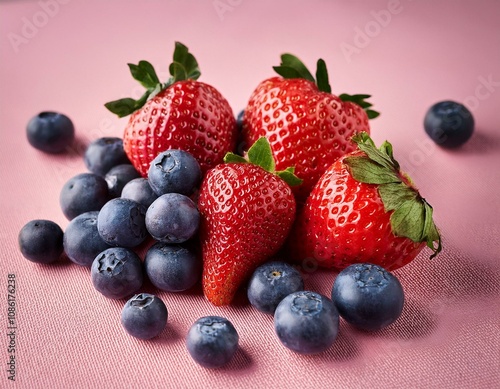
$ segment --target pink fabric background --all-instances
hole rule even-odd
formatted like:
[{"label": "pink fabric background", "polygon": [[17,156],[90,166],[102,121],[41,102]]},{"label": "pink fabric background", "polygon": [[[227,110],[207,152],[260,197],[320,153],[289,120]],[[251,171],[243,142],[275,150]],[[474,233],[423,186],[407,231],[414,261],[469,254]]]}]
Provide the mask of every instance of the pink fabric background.
[{"label": "pink fabric background", "polygon": [[[226,387],[451,388],[498,388],[500,359],[499,266],[500,240],[500,3],[496,1],[401,1],[394,8],[389,1],[312,1],[186,0],[150,1],[44,0],[59,5],[47,12],[38,1],[3,1],[0,5],[0,206],[0,333],[6,333],[7,273],[17,274],[17,374],[15,384],[6,379],[7,336],[0,336],[0,387],[47,388],[92,387],[96,388],[155,387],[196,388]],[[107,300],[92,288],[88,270],[69,263],[40,267],[23,259],[17,248],[17,231],[30,219],[47,218],[68,226],[58,204],[59,191],[66,180],[86,169],[80,157],[85,144],[99,136],[120,136],[127,119],[119,120],[105,110],[102,103],[123,96],[140,96],[140,89],[129,75],[126,63],[149,59],[165,79],[175,39],[187,44],[201,64],[202,80],[217,87],[238,113],[259,81],[270,76],[282,52],[294,52],[312,68],[320,56],[327,62],[334,93],[369,93],[382,116],[372,122],[372,134],[378,144],[387,138],[393,143],[397,157],[435,209],[435,217],[444,237],[445,252],[430,262],[425,251],[413,263],[396,272],[406,291],[407,303],[400,321],[375,335],[358,332],[342,321],[339,338],[330,350],[317,356],[300,356],[284,348],[274,335],[272,318],[256,311],[243,299],[233,307],[213,308],[197,290],[179,294],[159,293],[170,312],[166,331],[155,341],[141,342],[125,334],[118,320],[124,302]],[[216,371],[205,370],[192,362],[183,339],[192,322],[209,313],[228,317],[240,333],[240,349],[229,366]],[[476,133],[467,145],[457,151],[446,151],[431,144],[421,124],[428,106],[444,98],[468,103],[476,119]],[[76,125],[79,142],[68,155],[48,156],[28,146],[24,129],[30,117],[43,110],[58,110],[70,116]],[[329,295],[335,273],[316,270],[306,275],[306,288]],[[36,21],[36,31],[22,26]],[[12,43],[16,36],[25,40],[18,45]],[[360,37],[363,29],[372,36]],[[144,291],[158,292],[148,285]]]}]

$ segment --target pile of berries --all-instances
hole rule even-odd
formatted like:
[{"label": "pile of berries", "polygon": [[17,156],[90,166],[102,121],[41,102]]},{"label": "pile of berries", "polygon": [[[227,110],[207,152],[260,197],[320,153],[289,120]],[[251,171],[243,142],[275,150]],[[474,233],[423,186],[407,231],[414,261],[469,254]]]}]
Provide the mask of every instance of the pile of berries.
[{"label": "pile of berries", "polygon": [[[127,98],[106,103],[106,107],[120,117],[131,115],[122,138],[100,138],[89,145],[83,158],[89,171],[68,179],[60,193],[60,208],[70,222],[65,231],[50,220],[32,220],[19,233],[20,252],[32,262],[52,263],[63,253],[74,263],[89,267],[94,288],[109,299],[128,299],[122,310],[121,322],[128,334],[145,340],[159,335],[167,323],[168,309],[158,296],[139,292],[146,277],[159,289],[170,293],[188,290],[201,281],[205,297],[215,305],[229,305],[237,291],[248,282],[247,298],[257,310],[273,315],[276,334],[283,345],[296,352],[306,354],[322,352],[332,345],[338,334],[339,317],[362,330],[375,331],[390,325],[400,316],[405,299],[400,282],[389,272],[411,262],[426,245],[436,256],[441,250],[441,238],[433,219],[433,209],[419,193],[411,179],[400,168],[389,141],[377,148],[370,137],[369,120],[378,116],[364,95],[332,94],[324,61],[318,60],[315,79],[299,59],[285,53],[276,69],[280,76],[263,81],[252,94],[245,110],[236,119],[228,103],[214,87],[197,81],[200,73],[196,59],[183,44],[176,43],[169,81],[161,83],[152,65],[146,61],[128,65],[133,77],[147,89],[139,100]],[[230,321],[221,316],[206,316],[194,322],[186,337],[186,346],[194,360],[204,367],[219,367],[229,362],[238,347],[239,335]],[[454,147],[466,141],[472,133],[473,120],[450,102],[429,111],[424,127],[431,136],[440,137],[443,147]],[[47,152],[60,152],[74,139],[74,126],[66,116],[50,112],[35,116],[28,125],[28,139],[34,147]],[[306,260],[339,272],[328,297],[306,289],[297,265]],[[466,135],[448,118],[460,112]],[[146,241],[154,239],[142,260],[137,253]],[[288,262],[272,260],[278,256]]]},{"label": "pile of berries", "polygon": [[[196,159],[188,152],[172,149],[162,152],[151,162],[147,179],[140,177],[132,165],[125,163],[127,159],[120,138],[101,138],[89,145],[85,154],[85,163],[90,171],[71,178],[62,188],[60,202],[63,213],[71,220],[64,234],[58,225],[49,220],[34,220],[25,225],[18,236],[22,254],[32,262],[49,263],[56,261],[64,250],[69,259],[77,264],[90,267],[91,279],[95,289],[108,298],[125,299],[133,295],[123,307],[121,318],[122,325],[129,334],[141,339],[150,339],[160,334],[167,323],[168,309],[158,296],[139,292],[146,276],[160,291],[175,292],[187,290],[199,282],[202,271],[202,262],[191,241],[198,231],[200,222],[200,212],[190,196],[196,199],[202,178],[201,169]],[[332,345],[337,336],[339,325],[339,314],[349,323],[366,330],[377,330],[394,322],[402,312],[404,298],[403,289],[396,278],[380,266],[369,264],[353,264],[339,273],[333,286],[331,299],[315,292],[304,290],[304,281],[296,267],[282,261],[271,261],[257,267],[250,278],[247,291],[248,300],[259,311],[274,315],[275,331],[283,345],[299,353],[309,354],[323,351]],[[206,367],[218,367],[228,363],[237,348],[239,339],[235,328],[225,317],[207,316],[196,321],[187,334],[186,345],[194,360]],[[148,248],[143,262],[133,249],[142,244],[149,234],[157,241]]]}]

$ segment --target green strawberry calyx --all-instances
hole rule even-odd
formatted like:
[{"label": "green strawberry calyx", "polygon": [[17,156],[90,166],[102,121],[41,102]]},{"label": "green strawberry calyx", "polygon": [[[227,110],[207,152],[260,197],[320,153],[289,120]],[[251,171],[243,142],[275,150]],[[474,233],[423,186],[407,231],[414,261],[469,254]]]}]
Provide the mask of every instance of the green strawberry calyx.
[{"label": "green strawberry calyx", "polygon": [[276,171],[275,162],[270,144],[266,137],[260,137],[249,149],[246,154],[245,157],[229,152],[225,155],[224,160],[225,163],[250,163],[259,166],[268,172],[276,175],[285,181],[291,187],[300,185],[303,181],[294,174],[295,169],[294,167],[290,167],[284,170]]},{"label": "green strawberry calyx", "polygon": [[170,78],[164,84],[160,81],[153,66],[147,61],[141,60],[137,65],[129,63],[128,66],[133,78],[139,82],[146,90],[144,94],[137,100],[130,98],[124,98],[106,103],[104,107],[121,118],[127,116],[144,106],[146,102],[155,96],[160,92],[176,82],[190,79],[197,80],[201,74],[195,57],[191,54],[186,46],[179,42],[175,42],[175,47],[173,57],[173,61],[169,67]]},{"label": "green strawberry calyx", "polygon": [[[327,93],[331,93],[331,88],[329,81],[328,73],[324,59],[318,59],[317,63],[316,78],[312,75],[303,62],[295,56],[289,53],[281,54],[281,62],[279,66],[274,66],[273,69],[281,76],[286,79],[301,78],[308,80],[316,84],[319,90]],[[379,116],[380,113],[370,108],[374,106],[366,100],[372,95],[360,94],[351,95],[343,93],[338,96],[343,102],[352,102],[362,107],[365,111],[369,119],[373,119]]]},{"label": "green strawberry calyx", "polygon": [[434,258],[442,249],[441,236],[433,220],[433,209],[429,204],[420,194],[409,177],[400,171],[399,163],[394,159],[392,145],[386,140],[380,148],[376,147],[373,141],[366,132],[362,132],[351,138],[358,146],[359,150],[363,151],[365,155],[344,157],[344,163],[353,178],[359,182],[378,185],[378,191],[386,212],[391,212],[390,221],[392,230],[395,235],[408,238],[415,242],[425,242],[433,252],[430,258]]}]

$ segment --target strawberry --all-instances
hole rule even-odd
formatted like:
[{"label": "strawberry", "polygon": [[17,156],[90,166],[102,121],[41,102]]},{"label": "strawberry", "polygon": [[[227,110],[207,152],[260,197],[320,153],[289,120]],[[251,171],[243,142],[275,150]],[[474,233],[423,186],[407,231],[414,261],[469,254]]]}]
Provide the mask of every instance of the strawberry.
[{"label": "strawberry", "polygon": [[151,161],[160,153],[168,149],[181,149],[191,153],[199,162],[203,172],[223,161],[223,156],[234,148],[236,141],[236,122],[232,110],[227,101],[215,88],[207,84],[197,81],[200,73],[196,59],[183,44],[176,42],[173,60],[169,68],[171,77],[165,84],[160,82],[152,65],[146,61],[141,61],[136,65],[128,64],[133,77],[147,89],[143,96],[137,100],[126,98],[110,102],[104,105],[112,112],[122,117],[132,114],[124,132],[123,141],[125,152],[136,169],[146,178]]},{"label": "strawberry", "polygon": [[226,164],[219,165],[208,172],[201,186],[198,206],[201,216],[200,232],[203,260],[203,290],[207,299],[215,305],[226,305],[230,303],[240,285],[251,275],[255,268],[275,254],[285,241],[295,218],[296,203],[290,185],[295,185],[301,182],[293,173],[293,167],[282,171],[276,171],[274,162],[269,144],[265,138],[261,138],[248,150],[247,159],[230,153],[225,158]]},{"label": "strawberry", "polygon": [[319,178],[333,162],[343,155],[355,149],[351,141],[352,136],[361,131],[370,133],[368,119],[377,117],[379,113],[369,108],[373,105],[365,101],[371,95],[354,95],[342,94],[338,96],[331,94],[326,65],[321,58],[317,63],[316,81],[301,60],[290,54],[282,54],[281,65],[273,68],[281,77],[272,77],[260,83],[252,94],[244,113],[242,135],[243,141],[250,145],[262,136],[268,137],[276,160],[276,169],[283,169],[288,166],[295,166],[296,175],[305,182],[295,189],[297,200],[303,202]]},{"label": "strawberry", "polygon": [[342,157],[325,172],[316,185],[297,219],[288,242],[288,250],[296,261],[314,261],[318,266],[340,270],[354,263],[369,262],[393,270],[405,265],[414,259],[424,246],[430,247],[434,252],[431,258],[438,254],[442,248],[440,235],[432,217],[433,209],[420,194],[409,177],[401,171],[398,163],[394,158],[391,144],[387,141],[378,150],[367,133],[361,133],[352,138],[359,149]]}]

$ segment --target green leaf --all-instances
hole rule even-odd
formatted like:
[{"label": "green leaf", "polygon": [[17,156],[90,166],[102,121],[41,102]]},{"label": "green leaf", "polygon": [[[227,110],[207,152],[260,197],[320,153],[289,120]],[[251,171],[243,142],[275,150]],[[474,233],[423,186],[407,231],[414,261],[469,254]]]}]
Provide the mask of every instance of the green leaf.
[{"label": "green leaf", "polygon": [[397,173],[385,167],[368,157],[362,156],[353,156],[344,158],[344,163],[348,166],[348,170],[354,179],[360,182],[371,184],[378,184],[397,183],[401,181]]},{"label": "green leaf", "polygon": [[395,159],[393,153],[393,148],[392,144],[387,141],[384,141],[384,142],[379,149],[382,154],[387,155],[395,169],[399,170],[400,166],[398,162]]},{"label": "green leaf", "polygon": [[261,167],[265,170],[274,174],[275,170],[275,164],[271,148],[268,139],[265,137],[260,137],[250,148],[248,151],[248,160],[252,163]]},{"label": "green leaf", "polygon": [[339,97],[342,101],[347,102],[347,101],[355,103],[363,108],[367,108],[371,106],[372,106],[372,104],[364,100],[371,97],[371,95],[361,94],[351,95],[347,94],[343,94],[339,95]]},{"label": "green leaf", "polygon": [[243,157],[234,153],[230,152],[229,152],[225,155],[224,160],[224,162],[227,163],[247,163],[248,161]]},{"label": "green leaf", "polygon": [[137,65],[131,63],[127,63],[128,66],[133,78],[141,83],[145,88],[149,88],[151,86],[149,83],[150,81],[148,75]]},{"label": "green leaf", "polygon": [[[370,159],[378,163],[384,167],[390,170],[395,170],[395,162],[392,157],[392,146],[389,142],[385,141],[381,148],[378,150],[373,141],[366,132],[362,132],[352,137],[352,140],[357,143],[358,147],[361,151],[365,152]],[[386,152],[388,150],[389,154]]]},{"label": "green leaf", "polygon": [[373,105],[365,100],[371,97],[371,95],[365,94],[361,94],[351,95],[347,94],[343,93],[345,94],[340,94],[339,97],[342,101],[347,102],[351,102],[356,104],[362,107],[365,111],[366,112],[369,119],[373,119],[379,116],[381,114],[380,113],[374,110],[368,108],[372,107]]},{"label": "green leaf", "polygon": [[356,94],[351,96],[359,100],[363,100],[367,99],[371,97],[371,95],[367,94]]},{"label": "green leaf", "polygon": [[105,107],[113,113],[114,113],[121,118],[127,116],[131,114],[138,109],[142,107],[151,96],[152,91],[148,90],[137,100],[130,98],[125,98],[109,102],[105,104]]},{"label": "green leaf", "polygon": [[175,61],[171,63],[169,67],[169,71],[172,77],[172,83],[179,81],[186,80],[187,78],[187,74],[186,70],[182,64]]},{"label": "green leaf", "polygon": [[299,72],[295,69],[290,67],[284,66],[276,66],[272,68],[280,75],[285,79],[302,78]]},{"label": "green leaf", "polygon": [[352,140],[358,144],[364,144],[372,146],[374,148],[376,148],[376,146],[374,142],[371,138],[367,132],[363,131],[362,132],[356,133],[352,138]]},{"label": "green leaf", "polygon": [[[161,84],[157,84],[154,89],[150,90],[149,90],[145,93],[146,97],[147,100],[151,99],[164,89],[165,89],[163,85]],[[143,105],[142,103],[141,107]]]},{"label": "green leaf", "polygon": [[381,185],[379,186],[378,191],[384,205],[384,208],[386,212],[392,211],[397,209],[404,203],[408,201],[415,200],[417,197],[417,193],[413,189],[409,187],[403,182],[397,183],[392,183]]},{"label": "green leaf", "polygon": [[[440,235],[435,224],[433,220],[433,209],[424,199],[423,201],[425,209],[425,217],[423,235],[422,239],[426,241],[428,247],[432,249],[434,253],[430,258],[432,259],[438,254],[442,251],[442,243]],[[437,247],[435,247],[434,242],[437,242]]]},{"label": "green leaf", "polygon": [[147,61],[143,60],[140,60],[138,64],[139,68],[140,68],[145,72],[147,73],[152,82],[151,85],[159,84],[161,82],[160,81],[152,64]]},{"label": "green leaf", "polygon": [[379,116],[380,116],[380,113],[374,110],[371,110],[370,109],[366,110],[366,111],[368,118],[368,119],[372,120],[370,119],[374,119]]},{"label": "green leaf", "polygon": [[187,78],[187,79],[196,80],[201,76],[201,73],[199,69],[197,68],[194,70],[188,71]]},{"label": "green leaf", "polygon": [[142,107],[150,98],[154,97],[154,94],[152,97],[152,92],[149,90],[147,90],[139,99],[135,101],[135,110],[136,110]]},{"label": "green leaf", "polygon": [[133,113],[136,109],[136,100],[129,98],[124,98],[118,100],[112,101],[105,104],[105,106],[107,109],[121,118],[129,115]]},{"label": "green leaf", "polygon": [[379,148],[380,152],[381,152],[386,155],[392,160],[394,160],[393,153],[393,148],[391,143],[386,140],[382,144]]},{"label": "green leaf", "polygon": [[323,59],[319,59],[317,62],[317,68],[316,75],[317,85],[319,89],[320,90],[327,93],[331,93],[331,87],[329,83],[328,73],[327,70],[326,65]]},{"label": "green leaf", "polygon": [[182,43],[177,41],[176,43],[175,41],[175,47],[173,55],[173,61],[176,62],[180,63],[184,63],[186,58],[189,51],[188,47],[183,44]]},{"label": "green leaf", "polygon": [[[190,53],[188,47],[179,42],[175,42],[175,48],[173,57],[173,61],[181,64],[184,68],[187,77],[182,79],[198,79],[201,74],[199,69],[198,64],[194,56]],[[179,79],[175,79],[175,81],[180,81]]]},{"label": "green leaf", "polygon": [[302,184],[303,180],[297,177],[294,172],[296,168],[292,167],[290,167],[286,169],[281,171],[277,171],[276,174],[277,175],[282,179],[291,187],[298,186]]},{"label": "green leaf", "polygon": [[138,81],[146,88],[154,88],[160,82],[155,71],[153,67],[149,62],[145,61],[140,61],[138,65],[136,65],[129,63],[128,65],[132,75],[134,79]]},{"label": "green leaf", "polygon": [[390,219],[393,232],[396,236],[401,236],[406,237],[415,242],[422,242],[422,234],[424,229],[425,211],[424,204],[416,199],[412,200],[408,200],[401,204],[391,215]]},{"label": "green leaf", "polygon": [[314,78],[302,61],[295,56],[291,54],[286,53],[281,55],[281,64],[279,65],[286,67],[295,69],[299,75],[299,78],[303,78],[313,82],[315,82]]}]

